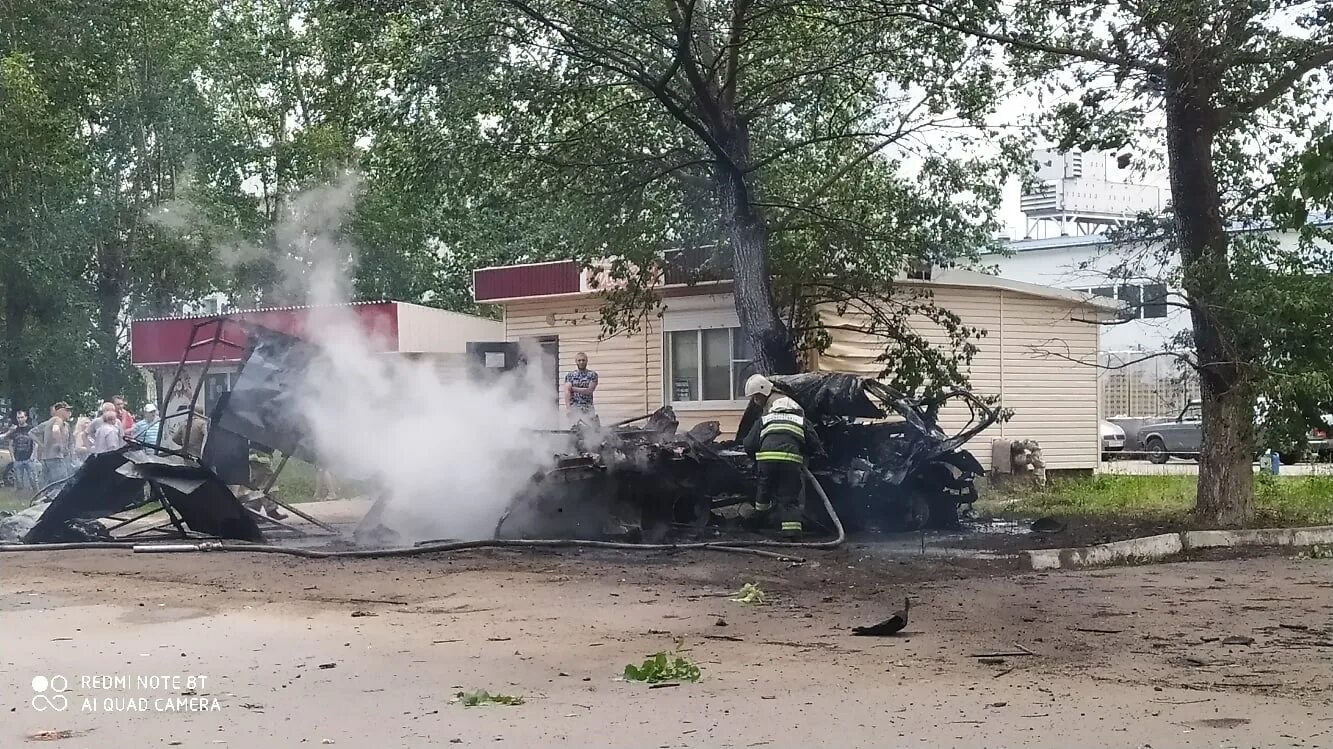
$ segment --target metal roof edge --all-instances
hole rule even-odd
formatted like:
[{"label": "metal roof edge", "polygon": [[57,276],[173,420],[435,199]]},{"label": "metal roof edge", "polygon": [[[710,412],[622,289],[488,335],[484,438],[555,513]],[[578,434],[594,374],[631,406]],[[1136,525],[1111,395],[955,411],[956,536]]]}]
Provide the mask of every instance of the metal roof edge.
[{"label": "metal roof edge", "polygon": [[1054,299],[1115,312],[1121,308],[1117,301],[1075,291],[1026,282],[966,269],[949,268],[934,271],[931,280],[915,280],[899,281],[898,283],[929,286],[934,285],[979,288],[990,288],[1011,291],[1041,298]]},{"label": "metal roof edge", "polygon": [[[487,317],[440,308],[415,302],[409,302],[394,300],[394,304],[414,307],[427,310],[433,313],[438,313],[453,316],[458,316],[476,320],[492,322],[500,322]],[[491,302],[476,302],[479,304],[486,304]]]},{"label": "metal roof edge", "polygon": [[532,301],[542,301],[560,299],[570,299],[580,297],[591,297],[599,294],[601,290],[590,290],[588,291],[566,292],[551,294],[529,295],[481,300],[473,300],[478,304],[501,304],[518,303]]},{"label": "metal roof edge", "polygon": [[396,303],[396,300],[381,299],[318,305],[296,305],[277,307],[267,307],[239,310],[231,310],[212,314],[194,315],[179,315],[141,318],[133,318],[131,322],[142,322],[188,320],[205,320],[223,317],[255,313],[306,310],[336,307],[344,307],[365,306]]},{"label": "metal roof edge", "polygon": [[509,264],[503,265],[482,267],[473,269],[473,274],[483,271],[534,267],[538,266],[571,263],[578,264],[578,261],[571,259],[563,259],[561,260],[541,261],[537,262]]}]

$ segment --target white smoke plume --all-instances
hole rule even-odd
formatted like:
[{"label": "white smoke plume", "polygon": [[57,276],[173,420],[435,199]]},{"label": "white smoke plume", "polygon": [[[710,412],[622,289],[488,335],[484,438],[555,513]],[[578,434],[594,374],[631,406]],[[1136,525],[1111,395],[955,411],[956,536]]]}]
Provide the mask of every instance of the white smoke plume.
[{"label": "white smoke plume", "polygon": [[307,192],[291,202],[288,216],[276,233],[299,270],[312,309],[303,338],[319,347],[319,361],[308,370],[302,404],[322,465],[340,478],[365,483],[373,493],[389,499],[380,522],[404,543],[441,538],[472,539],[490,538],[510,501],[535,474],[553,461],[550,439],[535,430],[556,423],[555,384],[544,380],[540,364],[496,378],[471,377],[458,368],[443,371],[433,362],[377,352],[375,331],[366,331],[347,303],[355,252],[341,237],[342,222],[354,204],[358,181],[351,177],[335,185]]}]

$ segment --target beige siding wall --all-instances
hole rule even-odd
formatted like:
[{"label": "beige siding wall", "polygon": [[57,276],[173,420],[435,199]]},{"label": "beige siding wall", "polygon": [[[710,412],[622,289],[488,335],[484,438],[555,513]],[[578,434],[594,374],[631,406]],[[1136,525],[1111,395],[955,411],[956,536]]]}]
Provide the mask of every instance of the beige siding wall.
[{"label": "beige siding wall", "polygon": [[[990,441],[999,438],[1030,438],[1041,442],[1048,469],[1095,469],[1098,457],[1097,368],[1073,363],[1069,358],[1095,363],[1098,344],[1098,326],[1075,320],[1095,314],[1083,306],[1006,290],[971,287],[934,287],[934,303],[961,316],[963,324],[986,330],[968,371],[972,391],[982,396],[999,396],[1001,405],[1014,410],[1013,419],[989,428],[968,445],[985,467],[990,468]],[[833,329],[833,344],[815,361],[821,371],[844,371],[875,377],[884,366],[874,360],[885,347],[876,337],[852,331]],[[970,417],[966,408],[952,405],[941,413],[941,425],[948,433],[962,429]],[[918,318],[913,326],[934,344],[947,345],[947,335],[930,321]],[[855,315],[839,317],[831,307],[820,311],[824,325],[858,326]]]},{"label": "beige siding wall", "polygon": [[1032,437],[1041,443],[1048,468],[1096,469],[1099,459],[1099,392],[1097,362],[1099,326],[1078,320],[1095,319],[1095,313],[1087,308],[1010,292],[1003,292],[1004,405],[1015,410],[1015,416],[1005,427],[1005,437]]},{"label": "beige siding wall", "polygon": [[499,321],[407,303],[397,303],[398,325],[398,351],[406,353],[434,353],[465,354],[467,342],[499,341],[504,339],[504,325]]},{"label": "beige siding wall", "polygon": [[[1049,469],[1094,469],[1098,456],[1098,398],[1097,369],[1068,360],[1096,362],[1098,327],[1075,319],[1095,316],[1093,310],[1074,304],[1001,289],[941,286],[933,288],[934,303],[959,315],[965,324],[986,330],[968,373],[975,393],[1000,396],[1002,405],[1015,410],[1014,419],[985,431],[968,444],[982,463],[989,468],[992,438],[1031,438],[1041,442]],[[505,337],[510,340],[558,335],[561,373],[571,370],[575,353],[586,350],[601,379],[595,400],[599,414],[607,423],[651,412],[663,403],[662,334],[658,319],[650,319],[644,333],[601,340],[596,297],[572,297],[560,299],[506,304]],[[870,336],[846,330],[833,330],[833,345],[815,361],[817,369],[875,376],[883,367],[875,361],[884,344]],[[744,408],[739,407],[709,410],[676,410],[683,429],[708,420],[720,421],[724,436],[733,435]],[[960,430],[968,420],[966,408],[952,407],[941,413],[945,431]],[[948,343],[944,333],[922,318],[914,323],[934,344]],[[840,319],[831,307],[820,311],[825,325],[855,325],[856,319]],[[718,297],[720,304],[730,305],[730,297]]]},{"label": "beige siding wall", "polygon": [[574,368],[573,358],[581,350],[589,356],[589,367],[599,374],[599,382],[595,397],[596,410],[605,424],[646,414],[661,406],[662,395],[661,331],[656,318],[646,319],[643,331],[633,336],[619,335],[600,341],[599,300],[595,297],[571,297],[558,299],[505,304],[504,337],[511,341],[552,336],[559,339],[559,364],[561,376]]}]

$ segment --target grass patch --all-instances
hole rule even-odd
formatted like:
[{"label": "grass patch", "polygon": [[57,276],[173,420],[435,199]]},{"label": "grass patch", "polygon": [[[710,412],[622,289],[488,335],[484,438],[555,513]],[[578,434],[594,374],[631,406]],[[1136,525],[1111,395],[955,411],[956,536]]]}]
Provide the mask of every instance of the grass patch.
[{"label": "grass patch", "polygon": [[295,458],[290,458],[284,468],[275,485],[277,492],[276,496],[285,502],[296,503],[311,502],[315,500],[316,484],[316,471],[313,465]]},{"label": "grass patch", "polygon": [[17,512],[29,506],[32,494],[31,490],[26,490],[20,493],[11,487],[0,487],[0,511]]},{"label": "grass patch", "polygon": [[[277,495],[283,502],[298,503],[312,502],[316,500],[317,471],[313,465],[292,457],[287,463],[275,486],[279,490]],[[338,498],[348,498],[367,495],[368,491],[361,483],[344,480],[339,480],[338,487]]]},{"label": "grass patch", "polygon": [[492,694],[485,690],[457,691],[455,701],[468,707],[494,704],[512,706],[526,704],[523,697],[499,693]]},{"label": "grass patch", "polygon": [[[1101,474],[1092,477],[1053,478],[1042,491],[1005,492],[977,503],[979,512],[992,517],[1080,517],[1188,524],[1195,499],[1197,478],[1192,475],[1167,475],[1145,476]],[[1333,522],[1333,476],[1299,476],[1277,477],[1267,474],[1255,474],[1256,511],[1255,526],[1321,525]]]},{"label": "grass patch", "polygon": [[766,594],[760,587],[753,583],[745,583],[730,601],[747,604],[762,604],[766,602]]}]

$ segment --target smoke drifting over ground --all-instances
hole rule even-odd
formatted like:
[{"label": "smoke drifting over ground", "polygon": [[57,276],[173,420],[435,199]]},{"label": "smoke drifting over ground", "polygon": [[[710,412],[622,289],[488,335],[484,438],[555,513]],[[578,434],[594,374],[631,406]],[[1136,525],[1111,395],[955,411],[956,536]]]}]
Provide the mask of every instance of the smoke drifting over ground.
[{"label": "smoke drifting over ground", "polygon": [[532,429],[553,423],[556,415],[551,383],[543,381],[540,365],[494,378],[471,377],[457,367],[444,372],[435,361],[376,353],[375,337],[386,331],[365,331],[350,307],[338,306],[350,300],[350,275],[355,252],[341,237],[341,227],[354,202],[358,183],[352,177],[336,185],[307,192],[294,200],[276,236],[289,251],[294,266],[288,282],[299,279],[312,310],[303,337],[320,349],[320,358],[307,372],[301,403],[323,465],[341,479],[360,481],[390,501],[380,521],[404,542],[443,538],[469,539],[490,538],[510,499],[553,459],[548,441]]}]

